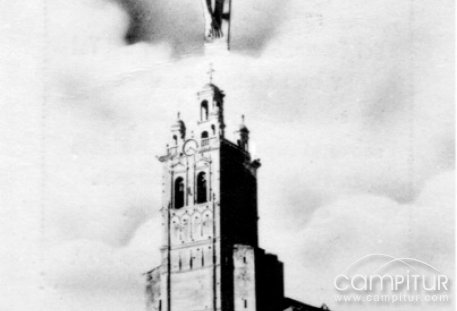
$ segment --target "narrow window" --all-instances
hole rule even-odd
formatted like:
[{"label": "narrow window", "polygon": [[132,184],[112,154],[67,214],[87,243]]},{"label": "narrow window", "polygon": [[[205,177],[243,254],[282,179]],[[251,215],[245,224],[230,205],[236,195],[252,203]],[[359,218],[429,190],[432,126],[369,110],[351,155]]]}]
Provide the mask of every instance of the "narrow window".
[{"label": "narrow window", "polygon": [[207,202],[207,182],[206,173],[204,172],[200,172],[197,176],[197,203],[203,203]]},{"label": "narrow window", "polygon": [[247,308],[248,304],[246,303],[248,303],[246,299],[244,299],[244,308]]},{"label": "narrow window", "polygon": [[184,181],[182,177],[178,177],[175,181],[175,194],[174,207],[178,209],[184,206],[184,197],[185,193],[184,188]]},{"label": "narrow window", "polygon": [[202,139],[201,143],[202,147],[208,146],[209,144],[208,133],[207,131],[203,131],[201,134],[201,139]]},{"label": "narrow window", "polygon": [[247,260],[246,262],[246,257],[243,257],[243,261],[246,265]]},{"label": "narrow window", "polygon": [[201,106],[201,120],[204,121],[208,120],[208,102],[209,101],[206,100],[202,101]]}]

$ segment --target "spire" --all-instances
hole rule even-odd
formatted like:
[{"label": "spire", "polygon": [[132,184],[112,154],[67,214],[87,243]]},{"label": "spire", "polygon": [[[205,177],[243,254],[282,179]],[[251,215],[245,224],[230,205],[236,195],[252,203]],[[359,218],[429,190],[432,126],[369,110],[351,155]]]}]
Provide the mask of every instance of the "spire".
[{"label": "spire", "polygon": [[207,71],[209,82],[203,86],[203,87],[197,94],[197,98],[199,105],[200,112],[200,116],[199,123],[207,123],[211,128],[207,129],[208,132],[217,133],[217,136],[224,137],[224,130],[225,126],[224,121],[224,92],[217,87],[217,86],[213,84],[214,76],[215,71],[211,62],[209,65],[209,70]]},{"label": "spire", "polygon": [[239,131],[241,132],[241,131],[245,132],[249,132],[249,131],[245,124],[245,116],[243,113],[241,116],[241,123],[239,127]]},{"label": "spire", "polygon": [[213,82],[213,76],[215,72],[215,71],[213,67],[213,63],[210,63],[209,65],[209,69],[207,73],[209,78],[209,84],[211,85]]},{"label": "spire", "polygon": [[245,124],[245,118],[244,113],[241,117],[241,123],[237,132],[238,136],[237,142],[238,146],[247,151],[248,151],[249,133],[249,131]]}]

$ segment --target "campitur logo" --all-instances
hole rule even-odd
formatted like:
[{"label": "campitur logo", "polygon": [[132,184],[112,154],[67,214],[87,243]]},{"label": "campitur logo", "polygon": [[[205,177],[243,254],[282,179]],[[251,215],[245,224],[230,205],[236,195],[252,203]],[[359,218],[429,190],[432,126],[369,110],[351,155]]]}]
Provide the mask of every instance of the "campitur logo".
[{"label": "campitur logo", "polygon": [[430,303],[449,303],[450,299],[450,291],[451,281],[449,277],[433,266],[423,261],[412,258],[397,258],[383,254],[369,254],[359,259],[350,265],[341,273],[336,276],[334,280],[334,286],[337,292],[335,296],[336,302],[342,303],[398,304],[403,303],[413,304]]}]

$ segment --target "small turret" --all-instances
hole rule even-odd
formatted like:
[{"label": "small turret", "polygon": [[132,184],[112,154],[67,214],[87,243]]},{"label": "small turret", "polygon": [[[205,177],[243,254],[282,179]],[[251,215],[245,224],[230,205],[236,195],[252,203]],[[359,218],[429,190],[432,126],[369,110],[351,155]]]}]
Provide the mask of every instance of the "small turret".
[{"label": "small turret", "polygon": [[237,139],[237,145],[246,151],[248,151],[249,143],[249,131],[246,125],[245,124],[245,117],[243,114],[241,117],[241,123],[237,132],[236,132],[238,136]]},{"label": "small turret", "polygon": [[180,114],[178,111],[177,117],[177,121],[171,126],[172,135],[174,146],[176,146],[179,144],[180,140],[181,142],[185,140],[186,134],[186,128],[185,123],[181,120],[180,115]]}]

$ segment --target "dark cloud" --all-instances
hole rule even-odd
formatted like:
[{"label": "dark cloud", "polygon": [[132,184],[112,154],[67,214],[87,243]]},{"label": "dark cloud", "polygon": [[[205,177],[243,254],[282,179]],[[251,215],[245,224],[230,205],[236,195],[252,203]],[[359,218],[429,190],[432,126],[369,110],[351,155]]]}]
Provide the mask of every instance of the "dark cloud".
[{"label": "dark cloud", "polygon": [[[202,15],[201,0],[183,0],[179,1],[173,0],[169,1],[163,0],[110,0],[117,3],[125,10],[129,17],[129,26],[125,34],[125,40],[128,45],[139,42],[169,42],[177,55],[198,53],[202,51],[203,45],[203,33],[204,27]],[[260,52],[264,46],[274,34],[275,30],[281,21],[281,14],[287,1],[278,2],[273,0],[266,0],[259,2],[252,0],[247,0],[242,2],[232,1],[232,14],[231,45],[232,49],[249,53]]]},{"label": "dark cloud", "polygon": [[129,17],[129,27],[125,35],[126,42],[130,43],[134,43],[143,40],[148,34],[148,29],[152,27],[151,16],[152,11],[150,7],[146,1],[124,0],[112,0],[119,3],[127,13]]}]

